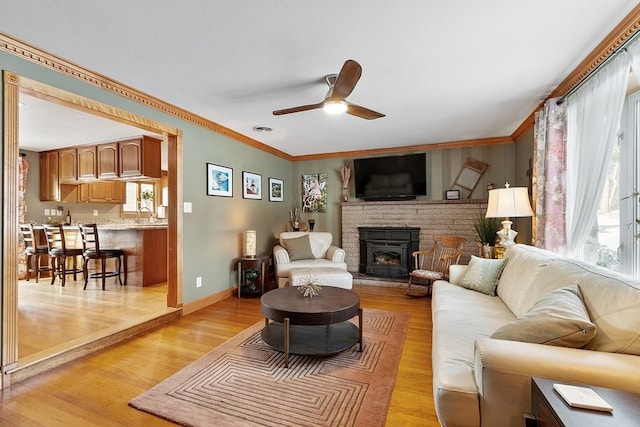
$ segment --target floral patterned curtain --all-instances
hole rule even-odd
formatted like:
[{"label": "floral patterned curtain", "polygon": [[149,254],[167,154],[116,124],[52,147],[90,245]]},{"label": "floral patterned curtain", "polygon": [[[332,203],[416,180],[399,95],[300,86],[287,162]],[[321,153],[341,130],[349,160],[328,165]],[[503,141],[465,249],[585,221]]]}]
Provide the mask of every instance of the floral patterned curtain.
[{"label": "floral patterned curtain", "polygon": [[[18,159],[18,221],[20,224],[25,222],[26,206],[25,194],[26,190],[29,165],[25,157],[20,156]],[[20,243],[18,249],[18,278],[22,279],[26,278],[27,271],[25,249],[24,245],[22,243],[22,235],[19,236]]]},{"label": "floral patterned curtain", "polygon": [[543,109],[535,114],[534,137],[533,193],[534,210],[536,214],[533,220],[533,242],[535,246],[553,251],[557,253],[564,254],[566,250],[566,195],[565,189],[566,181],[566,107],[557,104],[557,98],[552,98],[547,101]]}]

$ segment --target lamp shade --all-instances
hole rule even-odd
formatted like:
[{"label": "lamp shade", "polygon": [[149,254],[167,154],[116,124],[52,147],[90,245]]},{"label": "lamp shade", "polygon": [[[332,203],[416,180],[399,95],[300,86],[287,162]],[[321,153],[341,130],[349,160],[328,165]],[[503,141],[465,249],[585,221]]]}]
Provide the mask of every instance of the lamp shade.
[{"label": "lamp shade", "polygon": [[498,189],[489,190],[489,196],[486,217],[490,218],[511,217],[528,217],[535,216],[529,201],[528,192],[526,187],[509,187],[507,182],[507,187]]},{"label": "lamp shade", "polygon": [[245,256],[250,257],[255,257],[256,255],[257,238],[257,234],[255,230],[247,230],[245,237]]}]

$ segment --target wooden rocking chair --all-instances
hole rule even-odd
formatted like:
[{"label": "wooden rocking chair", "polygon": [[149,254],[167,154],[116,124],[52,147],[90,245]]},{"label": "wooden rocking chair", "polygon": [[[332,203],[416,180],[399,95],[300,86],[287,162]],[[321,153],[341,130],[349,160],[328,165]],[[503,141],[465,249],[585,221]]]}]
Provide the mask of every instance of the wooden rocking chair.
[{"label": "wooden rocking chair", "polygon": [[[436,280],[448,279],[448,274],[449,266],[458,263],[463,250],[464,245],[467,241],[467,237],[459,236],[444,235],[440,236],[434,236],[434,243],[433,247],[425,251],[414,251],[412,255],[414,259],[414,269],[410,274],[407,288],[406,295],[412,297],[419,297],[430,296],[433,282]],[[427,292],[418,294],[412,293],[412,286],[419,286],[427,288]]]}]

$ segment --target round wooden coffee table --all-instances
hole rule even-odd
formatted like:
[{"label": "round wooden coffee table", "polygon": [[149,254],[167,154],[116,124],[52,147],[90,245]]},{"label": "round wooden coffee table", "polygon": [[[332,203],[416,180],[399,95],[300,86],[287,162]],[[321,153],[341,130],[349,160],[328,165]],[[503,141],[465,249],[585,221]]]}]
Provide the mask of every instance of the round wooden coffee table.
[{"label": "round wooden coffee table", "polygon": [[[265,326],[261,333],[262,340],[276,350],[284,352],[285,358],[285,367],[288,367],[289,354],[310,355],[327,355],[334,354],[352,347],[356,343],[360,344],[359,351],[362,351],[362,312],[359,295],[351,290],[326,286],[322,288],[318,295],[313,297],[305,297],[297,287],[284,287],[267,292],[261,298],[261,308],[265,318]],[[356,315],[360,318],[358,326],[348,321]]]}]

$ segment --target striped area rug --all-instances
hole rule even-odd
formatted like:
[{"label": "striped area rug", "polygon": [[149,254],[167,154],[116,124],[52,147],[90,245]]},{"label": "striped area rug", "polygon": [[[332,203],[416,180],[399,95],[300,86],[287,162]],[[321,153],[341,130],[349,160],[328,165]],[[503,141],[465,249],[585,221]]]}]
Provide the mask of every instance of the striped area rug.
[{"label": "striped area rug", "polygon": [[257,323],[154,387],[130,401],[130,406],[184,426],[314,426],[384,426],[390,399],[393,389],[409,319],[409,314],[364,308],[363,352],[358,352],[358,345],[336,355],[325,357],[290,355],[289,368],[284,368],[284,354],[273,350],[261,340],[260,333],[265,321]]}]

